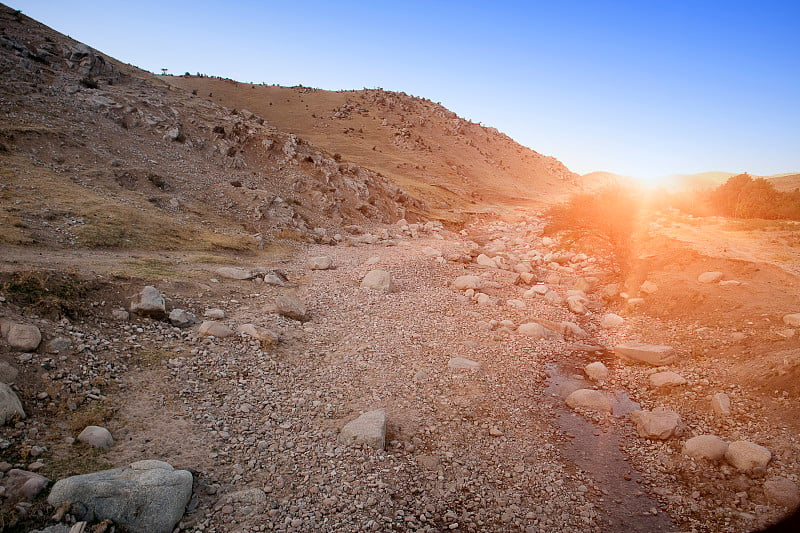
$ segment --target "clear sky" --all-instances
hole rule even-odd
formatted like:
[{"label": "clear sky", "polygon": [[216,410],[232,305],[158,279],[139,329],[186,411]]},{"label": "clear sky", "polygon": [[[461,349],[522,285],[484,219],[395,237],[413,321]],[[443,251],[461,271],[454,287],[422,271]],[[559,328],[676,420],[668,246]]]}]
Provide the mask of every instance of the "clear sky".
[{"label": "clear sky", "polygon": [[461,116],[494,127],[540,153],[555,156],[577,173],[603,170],[640,177],[719,170],[763,175],[800,170],[800,0],[769,1],[708,0],[570,1],[348,1],[158,1],[6,0],[12,7],[122,61],[159,73],[163,67],[176,74],[201,72],[248,82],[302,85],[334,90],[382,87],[438,101]]}]

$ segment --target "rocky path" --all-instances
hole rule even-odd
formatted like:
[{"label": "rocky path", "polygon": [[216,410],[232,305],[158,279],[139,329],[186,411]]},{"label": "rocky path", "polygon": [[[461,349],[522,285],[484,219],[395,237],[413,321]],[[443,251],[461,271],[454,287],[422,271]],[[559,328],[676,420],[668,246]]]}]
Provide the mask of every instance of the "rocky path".
[{"label": "rocky path", "polygon": [[[797,438],[789,428],[763,423],[764,406],[727,381],[721,362],[695,356],[681,328],[630,312],[620,323],[605,313],[602,259],[558,251],[552,241],[535,237],[539,228],[533,219],[523,223],[482,225],[457,236],[434,228],[392,228],[389,241],[362,235],[348,241],[354,246],[308,246],[280,266],[288,283],[228,279],[211,272],[200,290],[165,289],[170,305],[212,315],[231,330],[248,323],[273,332],[259,340],[247,335],[203,336],[197,326],[179,330],[162,321],[132,316],[131,322],[58,324],[45,336],[62,336],[81,345],[61,357],[26,352],[14,362],[52,393],[39,399],[35,389],[22,395],[30,416],[5,437],[9,446],[41,444],[41,472],[66,451],[63,438],[75,429],[41,417],[55,415],[53,398],[65,397],[64,388],[85,395],[78,413],[97,402],[114,406],[107,423],[115,442],[102,456],[113,466],[157,458],[194,474],[194,492],[179,527],[187,531],[565,531],[690,531],[747,531],[782,514],[797,492]],[[690,436],[716,434],[723,440],[761,443],[772,452],[768,465],[738,464],[736,458],[709,461],[683,447]],[[629,340],[672,345],[676,362],[660,367],[625,362],[609,350]],[[360,444],[342,441],[341,428],[361,415],[383,411],[386,435]],[[671,427],[645,431],[631,419],[631,411],[657,412],[662,407],[679,418]],[[609,409],[588,404],[569,408],[575,390],[598,390]],[[392,290],[361,288],[363,278],[374,269],[390,273]],[[708,399],[722,392],[733,402],[735,414],[714,413]],[[721,332],[696,332],[694,342],[721,336]],[[662,375],[664,370],[676,370],[680,379]],[[329,256],[332,269],[315,259]],[[296,306],[277,304],[291,298]]]}]

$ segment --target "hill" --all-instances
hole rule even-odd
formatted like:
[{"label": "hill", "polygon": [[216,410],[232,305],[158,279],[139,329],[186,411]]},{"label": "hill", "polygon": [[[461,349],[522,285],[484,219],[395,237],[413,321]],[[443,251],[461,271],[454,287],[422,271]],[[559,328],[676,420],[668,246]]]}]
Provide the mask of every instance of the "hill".
[{"label": "hill", "polygon": [[776,190],[784,192],[791,192],[797,189],[800,189],[800,173],[792,173],[788,174],[782,174],[765,177],[774,187]]},{"label": "hill", "polygon": [[373,169],[410,193],[423,198],[443,217],[459,217],[459,211],[480,212],[493,205],[510,206],[549,203],[576,189],[577,177],[555,158],[542,155],[517,143],[497,130],[464,120],[439,104],[402,93],[373,89],[354,91],[329,91],[305,87],[286,87],[244,84],[221,78],[183,75],[161,77],[171,85],[232,109],[247,109],[281,130],[291,132],[362,166]]}]

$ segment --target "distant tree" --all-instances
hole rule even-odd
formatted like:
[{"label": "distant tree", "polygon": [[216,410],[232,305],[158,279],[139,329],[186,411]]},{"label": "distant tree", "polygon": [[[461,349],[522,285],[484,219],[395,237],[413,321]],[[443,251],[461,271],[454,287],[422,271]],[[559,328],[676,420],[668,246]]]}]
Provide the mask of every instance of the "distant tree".
[{"label": "distant tree", "polygon": [[161,68],[162,74],[163,75],[167,75],[168,71],[168,68]]}]

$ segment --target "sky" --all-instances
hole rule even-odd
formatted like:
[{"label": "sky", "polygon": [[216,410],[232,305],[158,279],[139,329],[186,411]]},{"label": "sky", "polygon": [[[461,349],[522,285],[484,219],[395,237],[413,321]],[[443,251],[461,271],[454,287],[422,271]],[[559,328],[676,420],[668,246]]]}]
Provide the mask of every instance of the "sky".
[{"label": "sky", "polygon": [[558,158],[572,170],[582,174],[599,170],[642,178],[710,171],[748,172],[757,176],[800,171],[800,1],[672,0],[607,1],[603,0],[493,1],[348,1],[160,1],[6,0],[10,6],[121,61],[158,73],[165,67],[173,74],[201,73],[256,83],[308,86],[332,90],[372,88],[401,91],[438,102],[464,118],[496,128],[538,152]]}]

